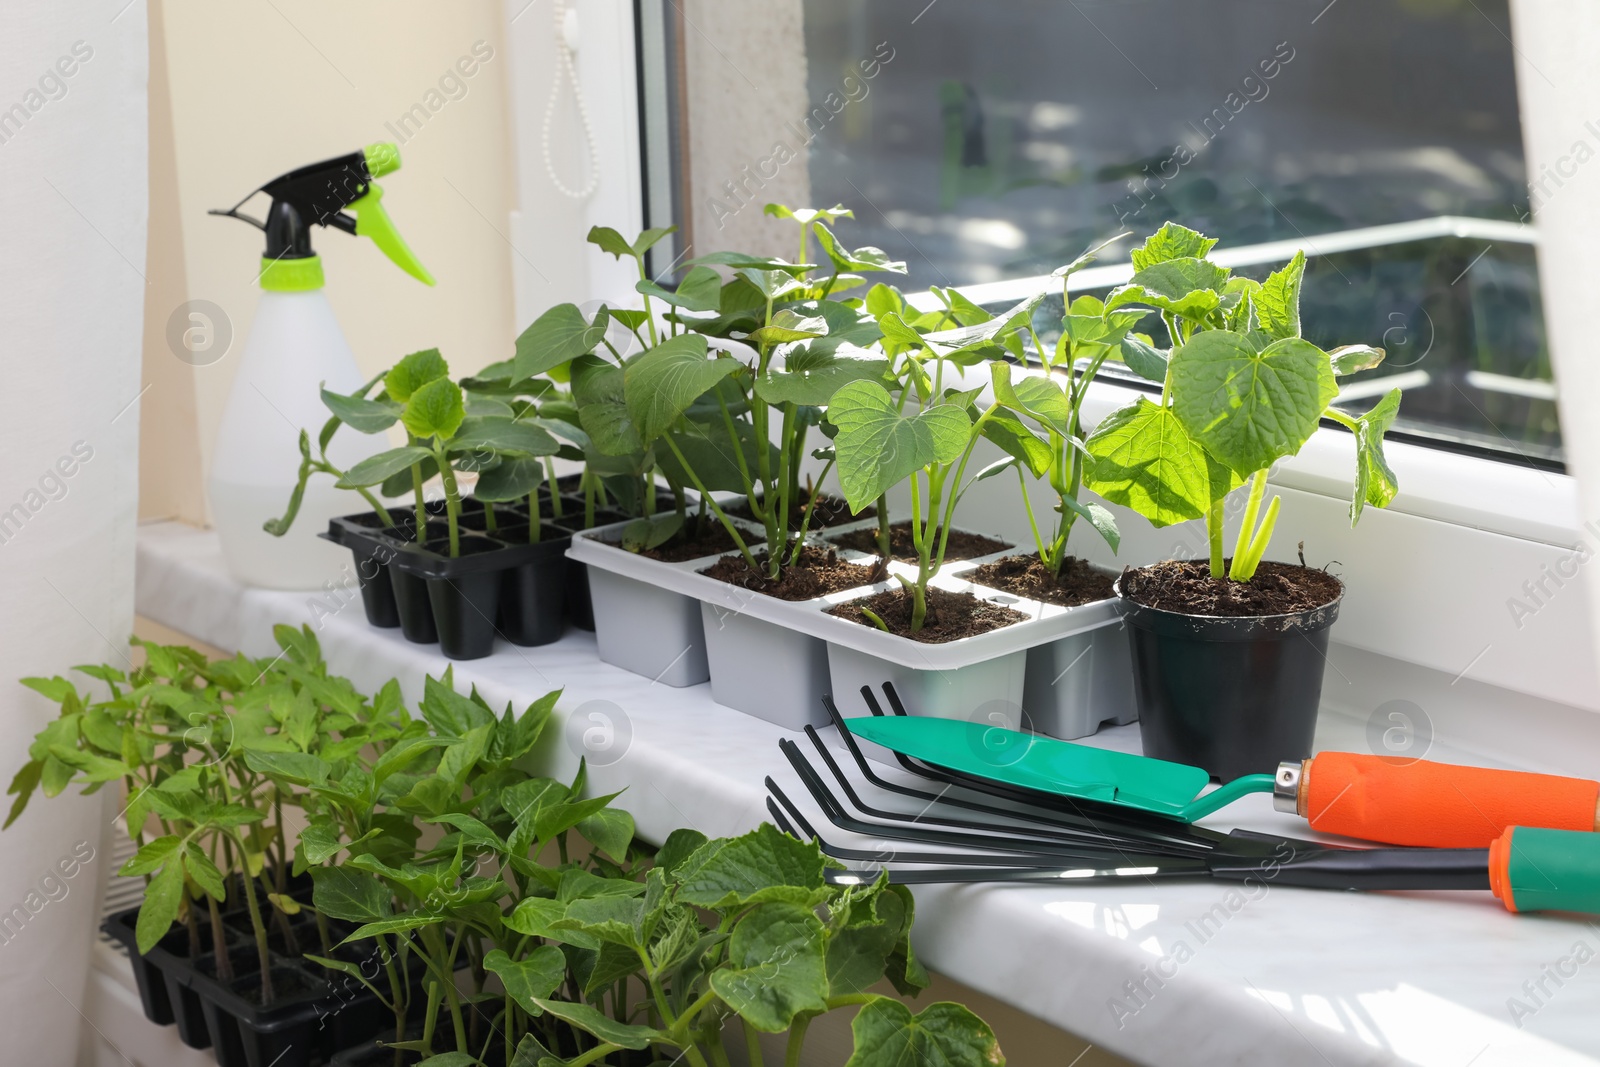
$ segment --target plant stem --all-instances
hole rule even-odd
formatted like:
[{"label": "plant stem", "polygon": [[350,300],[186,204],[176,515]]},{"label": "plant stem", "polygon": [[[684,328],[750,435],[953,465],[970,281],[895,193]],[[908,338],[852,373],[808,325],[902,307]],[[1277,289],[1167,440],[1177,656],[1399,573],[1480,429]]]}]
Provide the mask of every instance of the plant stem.
[{"label": "plant stem", "polygon": [[790,1028],[786,1050],[784,1067],[799,1067],[802,1051],[807,1030],[813,1016],[809,1013],[803,1013],[795,1016]]},{"label": "plant stem", "polygon": [[748,1067],[764,1067],[764,1061],[759,1040],[759,1034],[749,1022],[741,1017],[741,1022],[745,1037]]},{"label": "plant stem", "polygon": [[[552,514],[554,518],[559,519],[563,516],[563,507],[560,497],[553,457],[547,456],[543,460],[546,473],[546,481],[548,485],[552,501]],[[530,496],[536,495],[537,489]]]},{"label": "plant stem", "polygon": [[[528,539],[530,543],[539,543],[542,533],[542,517],[537,488],[529,496],[529,510],[530,518]],[[555,499],[554,493],[551,499]]]},{"label": "plant stem", "polygon": [[234,977],[233,966],[226,947],[226,935],[216,899],[207,894],[207,899],[215,962],[218,980],[225,983],[231,982]]},{"label": "plant stem", "polygon": [[446,492],[446,505],[449,535],[449,553],[452,558],[460,556],[460,537],[459,526],[460,498],[455,473],[451,467],[442,444],[436,444],[434,450],[435,457]]},{"label": "plant stem", "polygon": [[703,502],[709,505],[721,524],[727,531],[747,563],[754,570],[759,570],[755,560],[739,531],[704,487],[675,442],[668,436],[662,437],[700,494]]},{"label": "plant stem", "polygon": [[1032,507],[1025,474],[1020,463],[1016,468],[1019,478],[1019,485],[1023,503],[1037,551],[1040,559],[1048,566],[1047,551],[1040,533]]},{"label": "plant stem", "polygon": [[423,491],[422,467],[420,462],[410,465],[413,482],[414,508],[414,518],[416,526],[415,536],[417,544],[424,544],[426,539],[426,532],[427,516]]},{"label": "plant stem", "polygon": [[1221,579],[1225,576],[1224,562],[1223,533],[1224,516],[1223,499],[1219,498],[1211,503],[1207,511],[1206,520],[1210,559],[1210,577]]},{"label": "plant stem", "polygon": [[879,497],[876,503],[876,507],[878,522],[877,536],[879,551],[882,558],[886,560],[891,558],[892,546],[890,514],[887,505],[887,492]]},{"label": "plant stem", "polygon": [[1256,472],[1252,477],[1245,510],[1243,514],[1233,554],[1234,560],[1233,569],[1235,578],[1242,559],[1248,556],[1249,548],[1255,531],[1256,520],[1266,487],[1267,470],[1263,469]]},{"label": "plant stem", "polygon": [[270,956],[266,927],[257,902],[252,878],[248,871],[249,862],[242,840],[239,844],[244,870],[241,880],[252,925],[258,955],[261,984],[262,1005],[268,1006],[274,1003],[275,999],[272,983]]}]

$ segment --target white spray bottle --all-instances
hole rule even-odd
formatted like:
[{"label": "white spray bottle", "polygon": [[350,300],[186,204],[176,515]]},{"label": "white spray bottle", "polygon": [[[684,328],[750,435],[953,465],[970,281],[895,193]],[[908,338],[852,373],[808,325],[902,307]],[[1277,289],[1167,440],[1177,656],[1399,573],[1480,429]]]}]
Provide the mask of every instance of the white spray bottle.
[{"label": "white spray bottle", "polygon": [[[282,589],[319,589],[329,582],[353,584],[349,554],[316,536],[332,517],[369,510],[358,493],[334,488],[331,479],[312,479],[299,502],[297,523],[277,537],[263,526],[283,513],[297,485],[303,430],[313,442],[330,417],[320,399],[320,386],[344,395],[363,393],[360,371],[323,291],[323,265],[311,247],[310,228],[315,224],[370,238],[400,268],[430,286],[434,280],[399,236],[381,203],[382,191],[373,180],[401,166],[397,146],[378,142],[359,152],[303,167],[274,179],[228,210],[211,212],[245,221],[263,230],[267,238],[260,279],[263,291],[231,389],[214,450],[208,486],[213,519],[230,572],[243,584]],[[382,436],[364,437],[348,432],[334,434],[325,451],[330,463],[342,471],[388,446]],[[240,213],[239,207],[260,192],[272,200],[265,222]]]}]

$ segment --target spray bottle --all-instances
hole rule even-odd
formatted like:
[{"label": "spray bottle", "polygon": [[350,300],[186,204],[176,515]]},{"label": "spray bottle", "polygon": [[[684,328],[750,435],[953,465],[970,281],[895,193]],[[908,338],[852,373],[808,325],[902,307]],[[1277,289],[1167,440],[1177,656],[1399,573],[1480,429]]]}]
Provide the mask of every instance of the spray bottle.
[{"label": "spray bottle", "polygon": [[[329,581],[346,584],[349,556],[315,536],[331,517],[367,510],[358,494],[333,488],[331,480],[313,480],[306,488],[297,523],[284,537],[273,537],[262,525],[282,512],[295,483],[300,460],[298,437],[303,428],[315,437],[330,415],[321,402],[319,385],[341,394],[359,393],[364,381],[323,290],[323,267],[311,244],[312,224],[370,238],[400,268],[429,286],[434,280],[409,249],[381,204],[382,190],[373,180],[400,168],[399,150],[393,143],[375,143],[358,152],[295,169],[258,188],[230,209],[210,212],[250,223],[265,232],[266,244],[260,275],[262,293],[224,412],[213,456],[208,485],[213,518],[230,572],[244,584],[284,589],[317,589]],[[363,437],[344,429],[328,444],[328,459],[342,470],[388,446],[382,439]],[[260,192],[272,198],[265,222],[239,212],[239,208]]]}]

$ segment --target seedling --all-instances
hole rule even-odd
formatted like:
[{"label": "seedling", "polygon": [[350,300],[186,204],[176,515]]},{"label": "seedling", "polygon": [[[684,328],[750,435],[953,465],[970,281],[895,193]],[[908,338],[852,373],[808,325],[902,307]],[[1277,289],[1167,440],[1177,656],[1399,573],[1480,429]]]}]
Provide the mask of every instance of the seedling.
[{"label": "seedling", "polygon": [[[448,366],[435,348],[408,355],[384,376],[384,393],[376,400],[337,396],[324,390],[324,400],[337,416],[366,433],[384,432],[398,420],[407,432],[407,445],[376,454],[349,469],[338,484],[342,488],[361,488],[380,484],[397,488],[391,480],[399,478],[410,482],[420,543],[425,541],[427,516],[422,491],[423,483],[436,472],[444,486],[450,557],[459,557],[461,496],[457,472],[479,472],[478,495],[483,501],[512,500],[535,493],[544,475],[538,458],[558,453],[560,445],[544,427],[509,413],[467,414],[463,390],[448,377]],[[493,505],[486,507],[486,521],[493,522]]]},{"label": "seedling", "polygon": [[[882,497],[895,485],[909,480],[911,502],[910,529],[918,560],[917,578],[899,580],[913,598],[910,631],[919,632],[925,623],[928,583],[943,564],[956,506],[971,483],[962,482],[977,440],[987,437],[1004,448],[1038,458],[1037,450],[1028,453],[1028,445],[1039,443],[1022,429],[1020,422],[998,400],[980,412],[974,404],[980,390],[947,389],[908,415],[902,409],[906,396],[898,400],[876,381],[855,381],[836,391],[828,407],[827,420],[836,430],[834,442],[841,485],[848,503],[855,511]],[[1028,326],[1042,293],[981,324],[923,336],[906,326],[896,313],[888,312],[880,322],[884,334],[916,346],[909,358],[917,366],[970,363],[1004,354]]]},{"label": "seedling", "polygon": [[[1010,363],[998,359],[990,364],[995,400],[1010,412],[1034,424],[1021,423],[1012,427],[1015,442],[1006,447],[1011,456],[979,473],[986,478],[1015,466],[1038,558],[1051,574],[1058,576],[1068,557],[1067,544],[1076,519],[1083,517],[1116,552],[1121,541],[1113,515],[1099,503],[1079,501],[1086,455],[1080,410],[1091,385],[1105,361],[1130,343],[1142,343],[1128,333],[1146,313],[1139,309],[1107,310],[1100,300],[1087,295],[1071,300],[1068,289],[1071,274],[1092,262],[1099,250],[1126,234],[1117,235],[1052,273],[1061,280],[1064,311],[1061,335],[1053,349],[1041,342],[1030,321],[1027,330],[1047,374],[1012,380]],[[1045,478],[1057,496],[1055,527],[1048,538],[1042,536],[1030,497],[1027,474]],[[1067,385],[1064,390],[1053,372],[1065,373]]]},{"label": "seedling", "polygon": [[[1158,527],[1205,517],[1211,576],[1250,581],[1264,556],[1280,509],[1276,495],[1262,509],[1269,469],[1280,459],[1296,454],[1325,418],[1347,427],[1355,437],[1357,466],[1349,517],[1354,527],[1366,505],[1385,507],[1397,493],[1397,482],[1383,455],[1382,439],[1398,413],[1400,389],[1391,390],[1369,412],[1354,418],[1328,405],[1338,396],[1337,377],[1378,366],[1384,350],[1356,344],[1325,352],[1300,337],[1299,300],[1305,262],[1303,252],[1259,284],[1205,259],[1216,241],[1169,222],[1131,254],[1136,272],[1130,283],[1112,292],[1103,306],[1107,317],[1134,306],[1160,313],[1173,347],[1164,351],[1142,338],[1126,338],[1121,349],[1131,370],[1163,385],[1159,403],[1142,398],[1108,415],[1085,443],[1092,458],[1084,483],[1108,500],[1134,509]],[[1230,566],[1224,556],[1223,503],[1228,494],[1248,481],[1249,491]]]}]

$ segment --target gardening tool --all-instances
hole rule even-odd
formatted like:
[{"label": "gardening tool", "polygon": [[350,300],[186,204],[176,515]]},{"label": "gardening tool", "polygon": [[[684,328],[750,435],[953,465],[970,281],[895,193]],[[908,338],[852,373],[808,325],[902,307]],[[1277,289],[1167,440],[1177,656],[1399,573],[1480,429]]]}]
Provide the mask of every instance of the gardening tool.
[{"label": "gardening tool", "polygon": [[1149,757],[1105,750],[979,723],[925,717],[890,715],[845,719],[846,728],[860,737],[906,755],[962,773],[1040,791],[1119,805],[1186,822],[1198,821],[1249,793],[1272,792],[1277,809],[1303,815],[1316,830],[1397,845],[1484,849],[1511,825],[1592,832],[1599,828],[1600,781],[1329,751],[1303,761],[1281,763],[1276,774],[1244,775],[1205,793],[1209,780],[1206,770]]},{"label": "gardening tool", "polygon": [[[354,585],[347,558],[315,536],[334,517],[364,510],[359,496],[326,483],[309,484],[300,499],[298,527],[277,538],[263,530],[263,523],[281,514],[296,485],[302,453],[298,439],[304,430],[314,439],[330,418],[319,390],[344,395],[361,393],[363,378],[323,290],[324,268],[310,241],[314,225],[370,238],[394,264],[430,286],[434,279],[412,253],[388,216],[376,179],[400,168],[399,150],[391,143],[375,143],[357,152],[301,167],[271,180],[229,209],[210,212],[249,223],[265,233],[265,252],[259,262],[260,299],[237,368],[217,438],[208,490],[224,557],[233,576],[247,584],[274,588],[317,589],[326,581]],[[169,339],[182,359],[209,364],[226,355],[232,328],[221,308],[197,302],[169,323]],[[383,439],[346,432],[322,443],[331,462],[343,471],[385,446]],[[239,210],[258,193],[271,199],[263,221]]]},{"label": "gardening tool", "polygon": [[[831,825],[868,840],[852,845],[821,837],[799,807],[770,776],[768,808],[776,825],[793,836],[815,840],[825,853],[849,865],[826,872],[833,884],[869,883],[885,871],[897,883],[1114,881],[1129,878],[1150,881],[1197,877],[1343,890],[1490,890],[1512,910],[1600,911],[1600,837],[1592,833],[1521,827],[1510,827],[1485,849],[1351,848],[1239,830],[1226,834],[1146,810],[1052,791],[1038,792],[987,776],[973,776],[894,755],[901,768],[919,780],[939,786],[937,792],[879,775],[867,762],[848,728],[839,735],[867,787],[887,797],[871,803],[844,772],[819,733],[809,726],[805,731],[822,771],[799,745],[787,738],[779,745],[812,800]],[[845,724],[831,700],[824,703],[835,724]],[[876,717],[884,717],[870,691],[863,691]],[[885,693],[903,715],[891,686]],[[906,798],[913,803],[899,806],[888,797]]]}]

